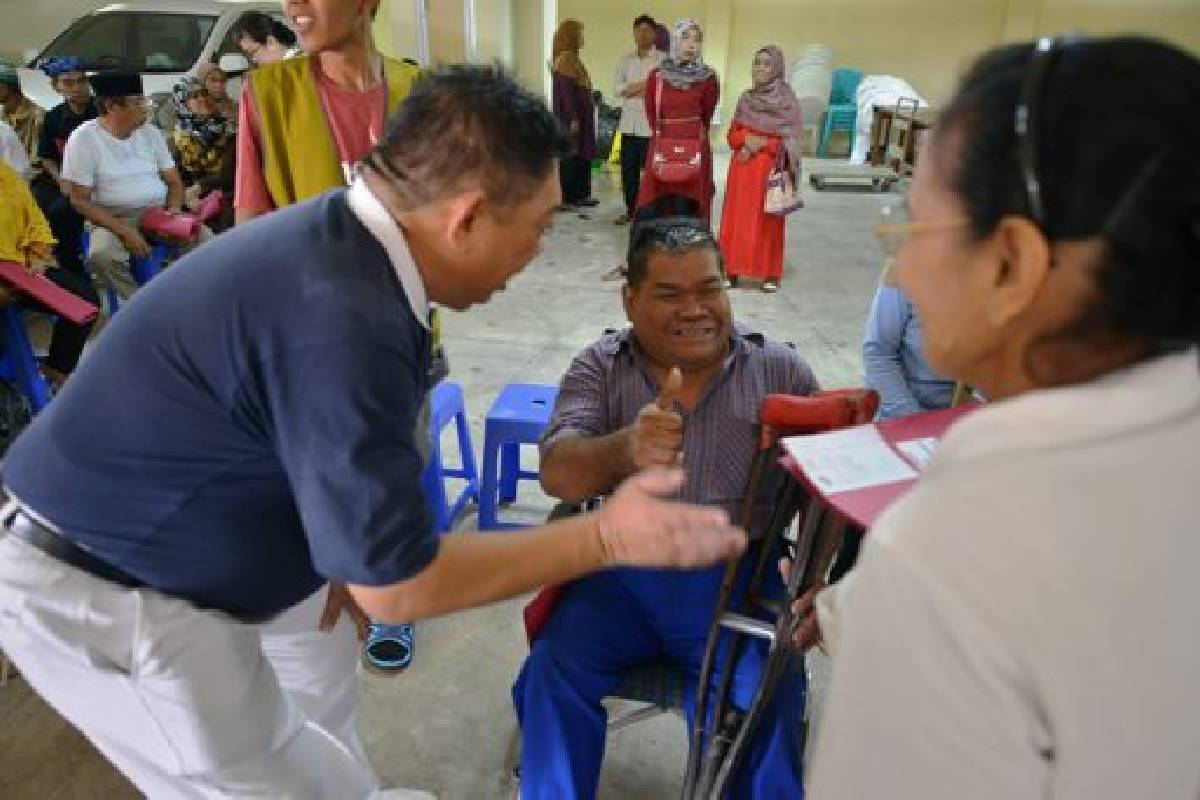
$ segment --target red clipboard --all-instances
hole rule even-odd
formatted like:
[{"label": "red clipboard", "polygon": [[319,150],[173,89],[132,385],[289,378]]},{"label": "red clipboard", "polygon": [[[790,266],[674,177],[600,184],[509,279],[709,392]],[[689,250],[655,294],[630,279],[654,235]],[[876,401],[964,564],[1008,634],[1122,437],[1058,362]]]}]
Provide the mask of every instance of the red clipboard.
[{"label": "red clipboard", "polygon": [[193,241],[197,237],[201,224],[200,218],[192,214],[182,213],[173,213],[157,207],[146,210],[140,220],[139,225],[142,232],[157,240],[173,243],[185,243]]},{"label": "red clipboard", "polygon": [[219,189],[214,189],[200,199],[194,209],[194,214],[202,224],[206,224],[216,218],[225,209],[225,197],[223,192]]},{"label": "red clipboard", "polygon": [[0,261],[0,278],[10,283],[17,289],[43,304],[56,313],[76,324],[85,324],[95,319],[98,314],[98,308],[85,300],[67,291],[40,274],[32,273],[16,262]]},{"label": "red clipboard", "polygon": [[[916,484],[917,478],[842,492],[828,493],[810,479],[790,456],[784,455],[780,460],[781,465],[831,508],[859,527],[868,529],[885,510],[910,490]],[[895,450],[898,444],[907,440],[927,438],[939,438],[959,419],[978,408],[978,404],[973,403],[946,410],[926,412],[881,422],[874,424],[884,441]],[[897,449],[897,454],[907,461]]]}]

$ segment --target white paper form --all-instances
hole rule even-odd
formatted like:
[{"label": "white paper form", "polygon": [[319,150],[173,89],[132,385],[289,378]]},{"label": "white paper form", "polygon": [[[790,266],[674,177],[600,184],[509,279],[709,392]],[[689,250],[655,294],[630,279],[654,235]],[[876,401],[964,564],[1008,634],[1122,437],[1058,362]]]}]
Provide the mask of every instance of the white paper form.
[{"label": "white paper form", "polygon": [[810,480],[826,493],[833,494],[915,479],[918,473],[893,451],[883,439],[874,425],[864,425],[844,430],[821,434],[783,438],[782,443],[786,451],[804,471]]},{"label": "white paper form", "polygon": [[897,443],[896,447],[918,470],[924,472],[933,456],[939,440],[935,436]]}]

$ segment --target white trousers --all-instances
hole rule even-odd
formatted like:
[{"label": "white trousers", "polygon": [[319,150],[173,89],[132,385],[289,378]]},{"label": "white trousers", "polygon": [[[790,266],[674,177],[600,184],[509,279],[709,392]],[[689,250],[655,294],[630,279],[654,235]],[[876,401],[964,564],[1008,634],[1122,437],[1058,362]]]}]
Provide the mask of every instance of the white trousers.
[{"label": "white trousers", "polygon": [[131,590],[91,577],[0,530],[0,645],[35,690],[88,738],[144,795],[155,798],[366,798],[377,790],[377,782],[356,734],[359,650],[353,625],[344,614],[331,634],[316,630],[327,592],[323,589],[263,627],[242,624],[221,613],[198,610],[185,602],[148,589]]}]

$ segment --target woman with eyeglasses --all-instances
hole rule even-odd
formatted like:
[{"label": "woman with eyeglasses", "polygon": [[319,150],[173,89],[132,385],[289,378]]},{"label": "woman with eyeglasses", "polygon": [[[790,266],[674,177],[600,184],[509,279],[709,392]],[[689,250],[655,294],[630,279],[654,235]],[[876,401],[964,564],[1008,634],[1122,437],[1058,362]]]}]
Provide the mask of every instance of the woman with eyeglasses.
[{"label": "woman with eyeglasses", "polygon": [[833,656],[833,674],[809,788],[815,798],[1041,798],[1193,800],[1200,794],[1200,617],[1195,597],[1200,574],[1200,216],[1200,60],[1172,46],[1139,37],[1012,44],[986,54],[967,73],[919,161],[904,219],[891,218],[880,230],[896,260],[896,281],[915,303],[923,328],[925,353],[934,370],[979,388],[991,401],[950,428],[917,487],[884,514],[866,539],[859,563],[842,584],[819,595],[820,629]]}]

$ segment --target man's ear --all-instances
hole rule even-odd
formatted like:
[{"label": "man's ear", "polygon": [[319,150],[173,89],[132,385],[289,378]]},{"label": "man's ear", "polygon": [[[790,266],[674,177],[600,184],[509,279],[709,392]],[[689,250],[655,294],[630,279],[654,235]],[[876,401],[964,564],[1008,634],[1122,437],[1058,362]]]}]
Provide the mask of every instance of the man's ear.
[{"label": "man's ear", "polygon": [[457,247],[466,245],[479,224],[486,201],[486,194],[480,189],[475,189],[446,200],[443,207],[444,234],[448,242]]},{"label": "man's ear", "polygon": [[1010,215],[1001,219],[993,236],[994,262],[984,277],[988,284],[985,288],[987,296],[982,305],[990,323],[997,328],[1002,328],[1028,310],[1035,302],[1046,281],[1051,265],[1051,253],[1045,237],[1037,226],[1025,217]]},{"label": "man's ear", "polygon": [[631,309],[634,302],[633,291],[627,282],[622,288],[622,304],[626,316],[631,322]]}]

